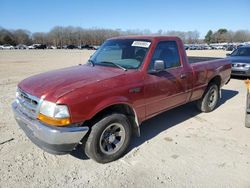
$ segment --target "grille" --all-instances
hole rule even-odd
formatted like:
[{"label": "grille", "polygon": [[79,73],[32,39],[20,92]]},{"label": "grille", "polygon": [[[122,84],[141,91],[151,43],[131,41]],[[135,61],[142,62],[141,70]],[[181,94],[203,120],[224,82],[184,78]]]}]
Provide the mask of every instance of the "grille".
[{"label": "grille", "polygon": [[37,115],[37,111],[40,99],[25,92],[19,89],[18,88],[17,93],[16,100],[18,105],[18,109],[24,114],[29,117],[33,119],[36,119]]},{"label": "grille", "polygon": [[244,71],[236,71],[232,70],[232,74],[240,74],[245,75],[247,73]]}]

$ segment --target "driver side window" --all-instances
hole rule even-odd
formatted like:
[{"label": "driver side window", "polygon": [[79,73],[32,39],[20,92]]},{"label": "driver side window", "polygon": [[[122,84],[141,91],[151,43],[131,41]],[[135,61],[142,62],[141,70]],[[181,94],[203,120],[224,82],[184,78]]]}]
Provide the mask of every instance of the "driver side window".
[{"label": "driver side window", "polygon": [[157,60],[161,60],[164,62],[164,66],[166,70],[167,69],[181,66],[180,61],[177,44],[176,43],[175,41],[163,41],[158,43],[157,47],[156,47],[150,63],[148,70],[153,70],[154,68],[154,62]]}]

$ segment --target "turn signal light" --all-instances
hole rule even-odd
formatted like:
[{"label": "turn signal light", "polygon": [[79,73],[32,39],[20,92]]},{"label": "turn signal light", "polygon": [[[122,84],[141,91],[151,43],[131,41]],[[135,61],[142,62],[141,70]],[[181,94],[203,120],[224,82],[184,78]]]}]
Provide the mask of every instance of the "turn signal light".
[{"label": "turn signal light", "polygon": [[58,126],[66,126],[70,124],[70,119],[68,118],[56,119],[58,118],[52,118],[44,115],[40,113],[39,112],[38,118],[39,120],[49,125]]}]

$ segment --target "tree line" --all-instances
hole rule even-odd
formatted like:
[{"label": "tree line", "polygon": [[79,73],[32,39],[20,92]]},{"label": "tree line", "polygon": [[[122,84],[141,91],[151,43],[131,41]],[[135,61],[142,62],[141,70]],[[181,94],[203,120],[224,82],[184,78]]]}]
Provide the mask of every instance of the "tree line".
[{"label": "tree line", "polygon": [[246,42],[250,41],[250,32],[247,30],[240,30],[233,32],[235,31],[230,31],[226,29],[222,28],[214,32],[211,30],[208,31],[205,37],[204,41],[209,44],[212,43],[222,43],[227,42],[225,43],[240,42]]},{"label": "tree line", "polygon": [[12,30],[8,30],[0,27],[0,44],[9,44],[14,45],[21,44],[30,45],[35,43],[42,44],[57,46],[61,47],[65,45],[75,45],[77,46],[85,44],[99,45],[104,42],[108,38],[114,37],[120,35],[120,32],[116,30],[106,29],[85,29],[78,27],[65,27],[57,26],[53,28],[48,32],[37,32],[31,33],[30,31],[22,29]]},{"label": "tree line", "polygon": [[92,45],[99,45],[103,43],[106,39],[113,37],[125,35],[149,35],[153,34],[162,35],[167,35],[178,36],[186,43],[192,44],[193,43],[200,43],[205,42],[209,43],[230,42],[241,42],[250,41],[250,31],[241,30],[233,32],[226,29],[220,29],[215,32],[209,30],[204,40],[200,38],[200,34],[197,30],[184,32],[180,31],[166,31],[160,30],[156,32],[152,32],[149,30],[128,30],[124,31],[120,29],[104,29],[96,28],[86,29],[86,28],[67,26],[69,27],[56,26],[48,32],[35,32],[33,33],[27,30],[22,29],[10,30],[4,28],[0,28],[0,44],[9,44],[14,45],[21,44],[30,45],[36,43],[56,46],[58,47],[62,47],[65,45],[74,45],[78,46],[87,44]]}]

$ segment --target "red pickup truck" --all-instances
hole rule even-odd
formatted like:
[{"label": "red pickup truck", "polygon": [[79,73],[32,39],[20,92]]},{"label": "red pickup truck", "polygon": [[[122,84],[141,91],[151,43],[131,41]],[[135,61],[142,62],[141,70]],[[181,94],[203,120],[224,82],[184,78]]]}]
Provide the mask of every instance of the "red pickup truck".
[{"label": "red pickup truck", "polygon": [[31,141],[46,151],[55,154],[63,154],[71,152],[77,145],[81,144],[87,156],[102,164],[121,158],[129,144],[132,134],[140,135],[140,123],[162,112],[192,101],[197,101],[197,106],[200,111],[207,112],[214,110],[220,97],[220,88],[229,81],[231,72],[231,64],[226,59],[208,60],[202,61],[195,57],[188,59],[182,42],[178,37],[158,36],[128,36],[109,39],[92,55],[86,64],[48,72],[27,78],[19,83],[15,101],[12,105],[16,120]]}]

